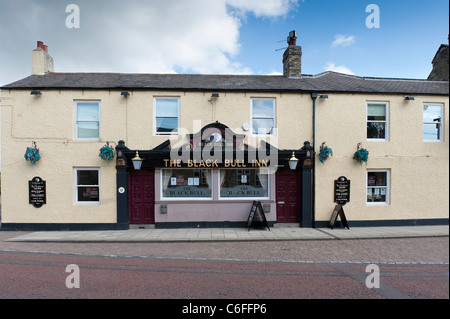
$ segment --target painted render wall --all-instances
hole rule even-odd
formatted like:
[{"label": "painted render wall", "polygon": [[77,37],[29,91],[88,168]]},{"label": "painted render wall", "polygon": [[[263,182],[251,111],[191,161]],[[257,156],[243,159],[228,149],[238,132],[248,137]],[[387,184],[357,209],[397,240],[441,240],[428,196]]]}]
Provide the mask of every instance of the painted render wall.
[{"label": "painted render wall", "polygon": [[[324,141],[333,151],[334,155],[322,165],[316,158],[316,221],[329,221],[334,205],[334,181],[342,175],[351,180],[351,201],[344,208],[348,220],[381,220],[449,218],[449,96],[425,96],[415,95],[415,101],[405,101],[402,95],[383,95],[329,94],[329,100],[318,99],[316,110],[316,152]],[[366,113],[366,103],[375,101],[389,102],[389,141],[382,142],[367,140]],[[390,169],[390,205],[366,205],[366,175],[367,169]],[[444,107],[444,131],[443,142],[423,142],[422,131],[423,106],[424,102],[433,103],[442,103]],[[360,166],[352,157],[360,142],[369,152],[368,164]]]},{"label": "painted render wall", "polygon": [[[2,223],[117,223],[116,176],[115,161],[108,164],[98,156],[100,148],[108,142],[115,147],[119,140],[124,140],[130,149],[149,150],[167,140],[169,136],[155,136],[153,125],[153,97],[174,96],[181,98],[181,135],[171,143],[186,142],[185,134],[198,132],[204,125],[218,121],[228,126],[237,133],[243,133],[242,124],[251,122],[250,115],[250,102],[253,97],[276,98],[276,119],[279,130],[275,136],[263,139],[281,149],[293,148],[300,149],[305,141],[312,141],[312,104],[310,95],[270,93],[221,93],[219,98],[214,104],[208,101],[212,92],[165,92],[135,91],[127,98],[120,95],[120,91],[96,90],[42,90],[41,96],[30,96],[30,90],[2,90]],[[100,101],[100,141],[75,141],[75,101]],[[100,205],[81,205],[75,203],[75,185],[74,168],[100,168]],[[47,204],[37,209],[28,203],[28,181],[38,176],[47,182]],[[43,158],[34,166],[24,160],[25,148],[32,146],[32,141],[36,142]],[[246,137],[245,142],[253,146],[259,147],[260,140]],[[272,212],[271,220],[276,219],[274,206]]]},{"label": "painted render wall", "polygon": [[[40,97],[31,96],[29,90],[2,90],[2,223],[115,223],[117,211],[116,198],[116,171],[114,161],[109,165],[98,157],[99,150],[108,140],[113,147],[120,140],[124,140],[129,148],[148,150],[167,140],[168,136],[153,136],[153,97],[176,96],[181,98],[181,122],[182,134],[178,139],[185,143],[185,134],[198,132],[204,125],[218,121],[228,126],[237,133],[244,133],[241,128],[243,123],[250,123],[250,100],[254,97],[276,98],[276,118],[278,129],[276,138],[264,138],[279,149],[300,149],[305,141],[312,141],[312,101],[309,94],[265,93],[222,93],[215,103],[208,102],[212,92],[164,92],[134,91],[128,99],[120,95],[120,91],[96,90],[43,90]],[[351,202],[344,207],[348,220],[380,220],[449,218],[449,119],[449,96],[415,96],[415,101],[406,102],[403,95],[329,94],[329,100],[318,99],[316,107],[316,151],[324,140],[335,154],[323,165],[316,159],[316,221],[328,221],[334,208],[333,197],[334,180],[343,175],[351,180]],[[101,140],[92,142],[75,141],[75,100],[101,100]],[[101,169],[101,205],[76,205],[74,198],[74,167],[96,167]],[[366,140],[366,105],[368,101],[389,102],[389,142],[375,142]],[[366,202],[366,169],[391,169],[390,205],[369,207]],[[444,104],[444,137],[442,143],[422,142],[422,110],[424,101]],[[28,203],[28,181],[37,176],[47,181],[47,204],[38,210]],[[23,159],[26,147],[31,146],[32,141],[36,141],[43,159],[34,167]],[[370,153],[368,166],[361,166],[352,158],[359,141]],[[259,141],[246,137],[245,142],[259,147]],[[268,220],[275,220],[275,210],[273,206]],[[158,216],[160,223],[168,216]],[[155,206],[155,218],[159,213]],[[221,212],[221,204],[216,208]]]}]

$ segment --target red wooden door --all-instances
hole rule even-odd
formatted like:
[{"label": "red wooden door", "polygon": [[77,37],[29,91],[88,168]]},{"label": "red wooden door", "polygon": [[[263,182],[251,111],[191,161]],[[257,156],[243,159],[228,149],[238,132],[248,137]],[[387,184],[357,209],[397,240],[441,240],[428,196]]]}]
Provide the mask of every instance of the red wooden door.
[{"label": "red wooden door", "polygon": [[129,212],[130,224],[154,224],[155,222],[154,206],[155,202],[154,187],[154,172],[143,170],[141,171],[132,171],[129,175]]},{"label": "red wooden door", "polygon": [[288,169],[283,169],[276,172],[276,190],[277,212],[277,222],[282,223],[296,223],[300,222],[300,180],[299,175],[296,171],[292,171]]}]

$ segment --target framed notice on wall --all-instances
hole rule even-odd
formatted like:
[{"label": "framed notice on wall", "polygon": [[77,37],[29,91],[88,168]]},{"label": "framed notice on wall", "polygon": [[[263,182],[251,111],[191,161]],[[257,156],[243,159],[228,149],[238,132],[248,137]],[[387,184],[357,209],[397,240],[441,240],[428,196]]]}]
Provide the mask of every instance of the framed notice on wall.
[{"label": "framed notice on wall", "polygon": [[335,196],[334,198],[336,203],[342,206],[343,206],[347,203],[350,202],[350,180],[349,180],[344,176],[342,176],[335,180]]},{"label": "framed notice on wall", "polygon": [[36,177],[27,183],[29,183],[29,204],[33,205],[35,208],[39,208],[46,204],[46,182],[39,177]]}]

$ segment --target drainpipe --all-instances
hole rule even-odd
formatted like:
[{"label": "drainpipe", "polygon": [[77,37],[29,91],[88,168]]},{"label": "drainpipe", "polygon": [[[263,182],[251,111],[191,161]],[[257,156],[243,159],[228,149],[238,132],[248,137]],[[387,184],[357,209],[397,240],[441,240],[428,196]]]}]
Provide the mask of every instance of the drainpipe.
[{"label": "drainpipe", "polygon": [[316,190],[315,183],[316,185],[315,172],[315,165],[316,161],[315,154],[315,126],[316,118],[315,120],[316,114],[316,100],[318,96],[318,93],[312,92],[311,97],[313,101],[313,121],[312,123],[313,129],[312,152],[313,150],[312,157],[312,187],[313,191],[312,198],[312,227],[315,228],[315,208]]}]

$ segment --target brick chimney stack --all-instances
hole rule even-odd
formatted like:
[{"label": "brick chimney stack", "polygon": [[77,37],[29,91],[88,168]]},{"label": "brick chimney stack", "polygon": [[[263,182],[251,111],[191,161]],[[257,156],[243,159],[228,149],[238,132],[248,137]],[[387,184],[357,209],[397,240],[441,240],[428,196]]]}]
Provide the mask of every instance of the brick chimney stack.
[{"label": "brick chimney stack", "polygon": [[37,42],[37,47],[32,53],[32,75],[44,75],[54,71],[54,66],[53,59],[48,53],[48,46],[43,44],[42,40]]},{"label": "brick chimney stack", "polygon": [[295,30],[290,32],[287,38],[287,42],[289,46],[286,50],[283,55],[283,72],[285,77],[292,78],[301,78],[301,60],[302,52],[301,47],[296,44],[297,37],[297,33]]}]

